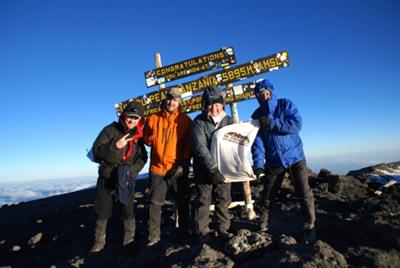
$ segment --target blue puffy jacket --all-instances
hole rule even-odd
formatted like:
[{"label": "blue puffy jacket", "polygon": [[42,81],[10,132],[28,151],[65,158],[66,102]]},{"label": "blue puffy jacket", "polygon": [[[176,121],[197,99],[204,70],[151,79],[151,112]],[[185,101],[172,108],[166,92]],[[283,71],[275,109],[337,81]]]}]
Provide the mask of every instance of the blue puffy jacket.
[{"label": "blue puffy jacket", "polygon": [[265,166],[282,167],[286,167],[305,159],[302,142],[298,134],[301,129],[302,123],[301,117],[295,105],[289,99],[276,99],[276,90],[272,88],[268,90],[272,92],[272,98],[266,102],[259,101],[260,105],[254,112],[251,117],[254,119],[258,119],[262,116],[268,116],[270,123],[269,131],[264,131],[260,128],[257,136],[252,146],[252,154],[254,166],[256,168],[264,168]]}]

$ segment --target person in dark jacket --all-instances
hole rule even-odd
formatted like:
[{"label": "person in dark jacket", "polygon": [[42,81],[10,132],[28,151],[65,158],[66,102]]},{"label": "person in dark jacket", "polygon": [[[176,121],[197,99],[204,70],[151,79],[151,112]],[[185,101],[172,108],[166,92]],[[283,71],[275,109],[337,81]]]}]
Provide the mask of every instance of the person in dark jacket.
[{"label": "person in dark jacket", "polygon": [[[120,116],[118,122],[114,122],[105,127],[99,134],[94,143],[92,149],[95,162],[99,163],[99,176],[96,187],[96,195],[94,204],[96,216],[95,240],[91,252],[98,252],[104,249],[105,243],[107,221],[111,216],[115,196],[122,202],[118,202],[122,207],[122,214],[124,221],[124,232],[123,245],[127,245],[133,242],[135,231],[134,204],[134,194],[133,196],[134,185],[138,174],[145,164],[147,160],[147,155],[142,138],[143,113],[144,113],[143,107],[139,104],[132,102],[124,110]],[[129,185],[129,189],[117,188],[126,186]],[[121,184],[125,179],[125,183]],[[127,179],[129,183],[126,184]]]},{"label": "person in dark jacket", "polygon": [[299,112],[295,105],[288,99],[277,99],[276,91],[270,81],[263,79],[256,83],[254,91],[260,106],[252,113],[252,118],[260,120],[260,129],[252,147],[252,154],[254,167],[257,178],[263,182],[264,186],[262,193],[262,209],[260,230],[265,232],[268,228],[271,201],[279,188],[286,172],[288,172],[294,184],[295,190],[301,199],[302,208],[305,218],[304,227],[307,237],[315,236],[314,226],[315,222],[315,215],[314,198],[308,182],[308,170],[303,149],[303,145],[299,135],[302,124],[302,120]]},{"label": "person in dark jacket", "polygon": [[217,220],[217,237],[226,238],[232,235],[227,231],[230,227],[230,219],[228,207],[231,202],[231,183],[224,183],[224,177],[218,169],[217,164],[210,153],[211,141],[211,137],[216,130],[232,123],[231,118],[224,112],[224,92],[215,87],[209,87],[204,90],[202,97],[202,102],[203,112],[194,119],[192,127],[192,149],[193,161],[194,179],[196,183],[199,196],[197,201],[197,205],[195,219],[195,229],[200,242],[206,242],[211,238],[209,226],[210,220],[210,206],[214,195],[215,199],[215,212]]}]

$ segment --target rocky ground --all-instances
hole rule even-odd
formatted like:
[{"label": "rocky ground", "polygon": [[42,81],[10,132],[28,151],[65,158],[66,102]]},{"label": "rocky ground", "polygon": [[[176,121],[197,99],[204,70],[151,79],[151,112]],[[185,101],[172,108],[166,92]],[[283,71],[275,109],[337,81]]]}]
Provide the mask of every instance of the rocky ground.
[{"label": "rocky ground", "polygon": [[[161,244],[152,248],[146,247],[147,227],[146,219],[147,203],[147,181],[143,180],[138,183],[136,196],[137,229],[135,243],[125,248],[121,246],[122,234],[122,226],[117,205],[108,228],[107,246],[103,252],[96,254],[88,253],[92,243],[95,218],[93,208],[94,190],[90,189],[39,200],[9,206],[5,205],[0,210],[0,266],[23,267],[216,267],[400,267],[400,186],[397,184],[381,189],[382,194],[378,195],[374,192],[393,176],[399,178],[400,162],[382,165],[351,172],[346,176],[337,176],[326,170],[321,170],[318,175],[310,174],[310,182],[316,199],[317,213],[317,239],[315,243],[303,244],[301,228],[302,218],[298,201],[295,196],[289,178],[285,180],[272,210],[272,221],[269,233],[261,233],[257,231],[257,221],[248,221],[242,207],[231,208],[233,237],[229,240],[214,239],[207,243],[199,243],[195,240],[180,241],[176,236],[172,202],[168,201],[164,208],[162,229],[163,235]],[[234,200],[243,200],[240,183],[232,186],[232,195]],[[258,200],[261,187],[257,182],[252,182],[253,199]],[[381,180],[371,180],[372,176],[379,176]]]}]

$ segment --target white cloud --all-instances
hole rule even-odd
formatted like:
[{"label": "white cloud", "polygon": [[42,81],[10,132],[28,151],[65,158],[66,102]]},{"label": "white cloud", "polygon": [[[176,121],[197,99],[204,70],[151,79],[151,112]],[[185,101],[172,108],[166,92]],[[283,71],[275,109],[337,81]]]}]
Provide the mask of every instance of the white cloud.
[{"label": "white cloud", "polygon": [[9,182],[0,184],[0,206],[6,204],[12,204],[29,201],[33,200],[66,193],[81,190],[87,188],[94,187],[96,183],[96,178],[91,177],[81,178],[56,179],[50,180],[31,181],[19,182]]},{"label": "white cloud", "polygon": [[[13,204],[44,198],[51,196],[77,191],[96,186],[97,177],[91,176],[89,177],[83,177],[69,178],[57,179],[29,181],[23,181],[11,182],[10,180],[0,181],[0,206],[7,204]],[[139,175],[139,179],[147,178],[149,173],[144,173]]]}]

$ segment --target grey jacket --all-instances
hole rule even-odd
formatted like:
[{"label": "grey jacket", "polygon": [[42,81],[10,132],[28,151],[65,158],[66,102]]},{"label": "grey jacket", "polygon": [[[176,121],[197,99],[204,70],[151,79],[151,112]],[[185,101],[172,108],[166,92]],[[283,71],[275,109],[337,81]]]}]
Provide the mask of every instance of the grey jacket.
[{"label": "grey jacket", "polygon": [[196,117],[193,122],[191,132],[192,141],[192,145],[193,165],[194,173],[209,173],[213,169],[218,167],[215,161],[212,157],[210,151],[212,134],[218,129],[230,124],[232,124],[232,120],[230,116],[225,116],[221,121],[217,128],[212,118],[205,114],[206,113],[202,113]]}]

